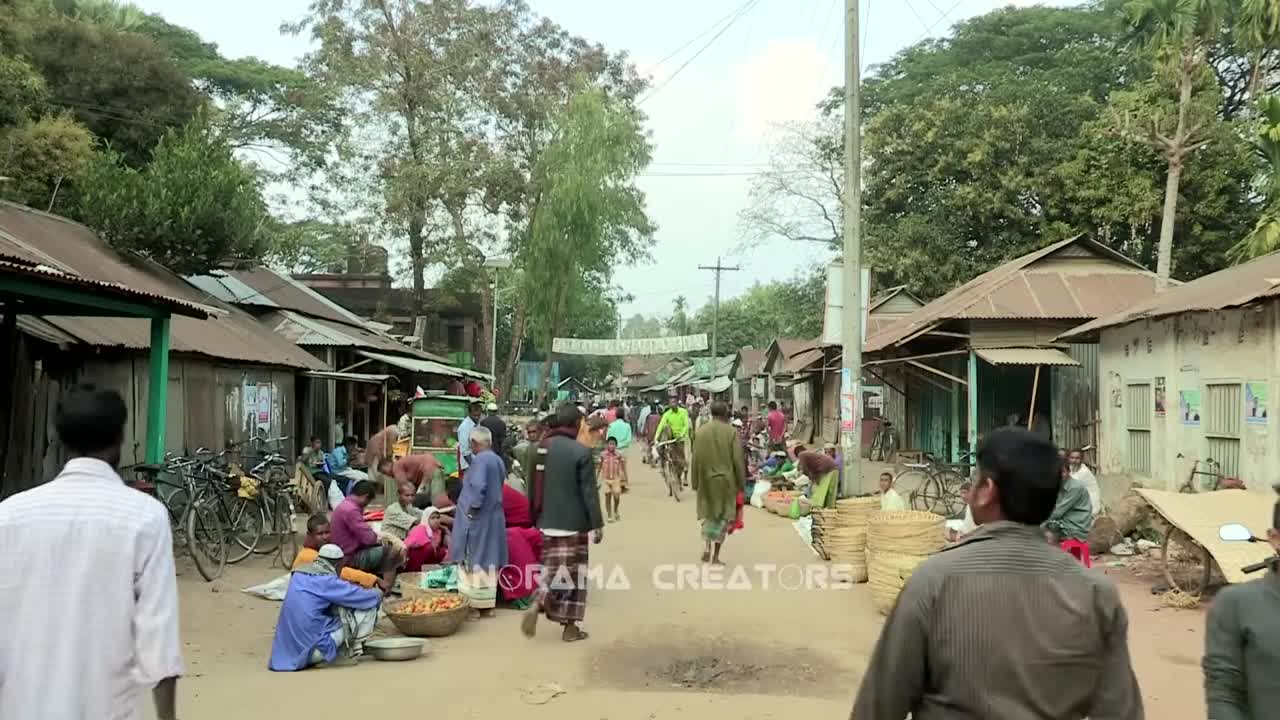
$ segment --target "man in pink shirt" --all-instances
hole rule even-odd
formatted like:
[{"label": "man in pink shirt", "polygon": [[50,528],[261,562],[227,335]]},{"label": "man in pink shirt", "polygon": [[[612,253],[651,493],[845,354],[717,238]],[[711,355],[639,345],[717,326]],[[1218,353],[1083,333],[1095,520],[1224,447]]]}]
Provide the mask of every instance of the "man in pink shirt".
[{"label": "man in pink shirt", "polygon": [[768,412],[766,418],[769,436],[771,444],[778,445],[782,444],[785,438],[786,418],[784,414],[779,408],[775,401],[768,402]]},{"label": "man in pink shirt", "polygon": [[330,541],[342,549],[348,566],[370,573],[380,573],[382,577],[379,583],[384,592],[389,592],[394,583],[396,572],[405,559],[401,550],[382,543],[377,534],[364,518],[365,509],[373,498],[375,485],[372,481],[364,480],[356,483],[350,494],[333,510],[330,519],[331,532]]}]

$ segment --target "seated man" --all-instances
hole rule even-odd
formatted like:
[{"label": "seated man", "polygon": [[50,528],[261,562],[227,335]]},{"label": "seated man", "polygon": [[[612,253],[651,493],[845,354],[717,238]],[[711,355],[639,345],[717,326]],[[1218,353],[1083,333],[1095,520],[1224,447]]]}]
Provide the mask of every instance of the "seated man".
[{"label": "seated man", "polygon": [[409,481],[403,481],[398,484],[396,501],[386,507],[381,525],[382,533],[395,538],[403,542],[410,532],[423,519],[423,511],[414,506],[414,500],[416,489]]},{"label": "seated man", "polygon": [[1056,544],[1069,540],[1087,542],[1093,521],[1092,502],[1087,488],[1081,480],[1072,476],[1067,462],[1063,461],[1060,469],[1062,481],[1059,492],[1057,502],[1049,518],[1043,524],[1047,541]]},{"label": "seated man", "polygon": [[[291,569],[295,570],[314,561],[318,556],[319,549],[330,542],[331,526],[327,516],[323,513],[315,513],[308,518],[306,535],[303,541],[303,546],[299,551],[292,564]],[[378,576],[349,567],[344,564],[339,573],[339,578],[366,588],[371,588],[377,585]]]},{"label": "seated man", "polygon": [[894,488],[894,478],[889,472],[882,472],[879,478],[879,485],[881,496],[881,511],[905,512],[908,509],[904,500]]},{"label": "seated man", "polygon": [[367,473],[350,467],[350,461],[357,451],[357,442],[354,436],[347,436],[344,440],[342,446],[335,448],[327,457],[328,464],[330,473],[342,479],[344,494],[349,494],[350,486],[360,481],[369,479]]},{"label": "seated man", "polygon": [[364,518],[364,511],[374,496],[374,484],[367,480],[358,481],[348,496],[333,512],[331,518],[331,540],[341,548],[348,564],[358,569],[382,575],[379,585],[384,592],[391,592],[397,569],[404,562],[403,549],[396,549],[381,541],[377,534]]},{"label": "seated man", "polygon": [[414,486],[416,494],[413,505],[421,510],[430,505],[433,498],[445,492],[445,480],[442,466],[433,454],[427,453],[407,455],[394,462],[391,472],[397,483],[409,482]]},{"label": "seated man", "polygon": [[338,574],[344,562],[344,554],[337,545],[327,544],[319,548],[317,559],[294,570],[279,614],[268,669],[275,671],[295,671],[321,663],[349,663],[362,652],[363,643],[372,633],[377,621],[382,595],[378,590],[361,588],[339,579]]}]

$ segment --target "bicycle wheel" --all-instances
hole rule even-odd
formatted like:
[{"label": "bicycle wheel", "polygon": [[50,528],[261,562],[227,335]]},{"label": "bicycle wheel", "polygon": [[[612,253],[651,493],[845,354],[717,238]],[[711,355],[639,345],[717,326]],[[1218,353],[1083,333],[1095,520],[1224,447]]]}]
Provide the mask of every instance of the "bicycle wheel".
[{"label": "bicycle wheel", "polygon": [[199,573],[209,582],[221,576],[226,563],[225,531],[219,518],[218,510],[207,498],[194,503],[187,514],[186,521],[187,550]]},{"label": "bicycle wheel", "polygon": [[278,551],[281,539],[275,526],[276,510],[276,498],[262,493],[257,500],[263,519],[264,531],[254,550],[256,554],[269,555]]},{"label": "bicycle wheel", "polygon": [[945,505],[945,488],[938,475],[930,475],[911,497],[911,507],[915,510],[941,514]]},{"label": "bicycle wheel", "polygon": [[917,496],[922,488],[928,481],[930,476],[921,470],[915,469],[909,469],[898,474],[894,480],[894,488],[901,494],[905,495],[908,499],[908,504],[914,508]]},{"label": "bicycle wheel", "polygon": [[279,556],[285,567],[290,567],[298,551],[297,533],[294,527],[294,506],[293,499],[286,494],[277,498],[274,504],[275,508],[271,529],[279,550]]},{"label": "bicycle wheel", "polygon": [[224,528],[227,533],[228,562],[235,564],[252,554],[259,542],[266,526],[266,519],[261,506],[255,501],[237,496],[230,504],[224,524]]},{"label": "bicycle wheel", "polygon": [[1178,528],[1170,527],[1162,542],[1163,569],[1166,580],[1172,588],[1189,595],[1198,596],[1202,595],[1209,585],[1212,572],[1212,560],[1207,550]]},{"label": "bicycle wheel", "polygon": [[962,484],[967,481],[966,477],[958,471],[947,469],[939,472],[936,476],[942,489],[941,514],[948,518],[954,518],[960,516],[963,512],[965,503],[959,489]]}]

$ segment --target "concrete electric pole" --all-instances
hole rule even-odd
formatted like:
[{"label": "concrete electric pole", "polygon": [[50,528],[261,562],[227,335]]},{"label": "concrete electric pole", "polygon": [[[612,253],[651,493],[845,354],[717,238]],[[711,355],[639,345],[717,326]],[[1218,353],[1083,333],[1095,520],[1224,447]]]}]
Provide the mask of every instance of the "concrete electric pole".
[{"label": "concrete electric pole", "polygon": [[715,272],[715,287],[713,321],[711,344],[712,370],[714,376],[715,362],[718,357],[718,320],[720,304],[721,274],[725,271],[739,271],[739,267],[730,267],[722,266],[719,256],[715,266],[699,266],[699,269],[713,271]]},{"label": "concrete electric pole", "polygon": [[845,141],[844,145],[845,177],[843,204],[843,295],[842,327],[841,438],[843,469],[840,496],[847,497],[864,491],[860,458],[862,401],[861,386],[862,318],[861,313],[861,201],[860,168],[861,163],[859,25],[858,0],[845,0]]}]

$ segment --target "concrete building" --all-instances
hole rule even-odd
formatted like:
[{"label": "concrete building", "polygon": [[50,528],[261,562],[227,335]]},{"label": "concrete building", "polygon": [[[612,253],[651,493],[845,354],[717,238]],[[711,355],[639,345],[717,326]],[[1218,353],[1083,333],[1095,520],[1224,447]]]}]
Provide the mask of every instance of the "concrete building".
[{"label": "concrete building", "polygon": [[[1069,342],[1096,342],[1101,383],[1099,388],[1100,426],[1096,459],[1105,489],[1115,493],[1134,480],[1148,487],[1176,490],[1189,479],[1193,466],[1213,460],[1224,475],[1241,477],[1250,489],[1270,494],[1280,456],[1280,433],[1273,431],[1268,389],[1280,382],[1280,254],[1273,254],[1167,290],[1121,312],[1091,322],[1064,334]],[[1212,482],[1202,475],[1196,482]]]}]

